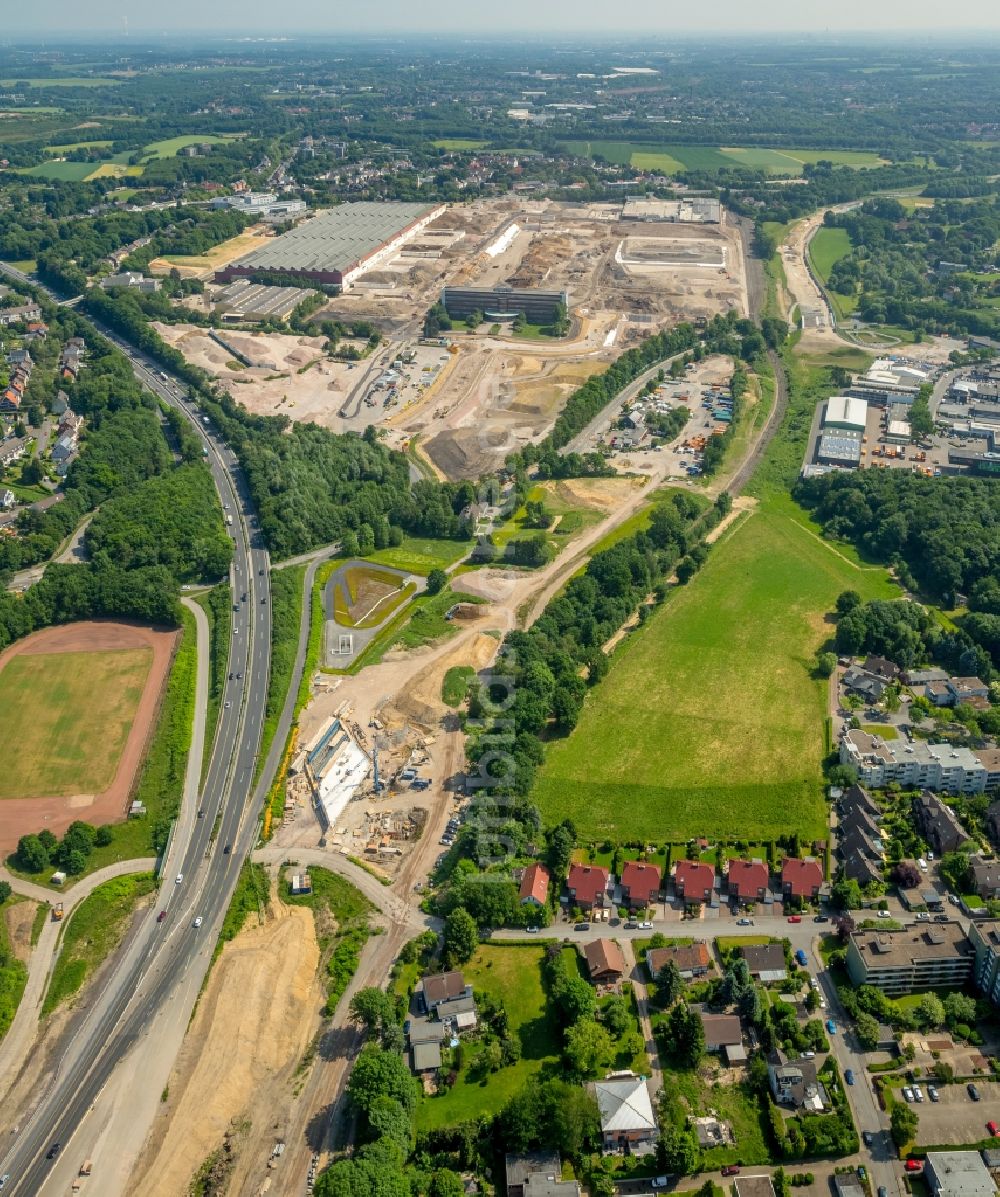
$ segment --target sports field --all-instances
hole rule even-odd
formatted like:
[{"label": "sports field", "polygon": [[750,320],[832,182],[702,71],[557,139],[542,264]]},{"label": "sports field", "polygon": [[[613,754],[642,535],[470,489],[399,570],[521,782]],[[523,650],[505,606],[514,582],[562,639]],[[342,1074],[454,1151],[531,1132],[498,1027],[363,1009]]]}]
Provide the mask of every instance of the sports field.
[{"label": "sports field", "polygon": [[153,659],[152,648],[137,648],[107,652],[21,653],[8,660],[0,672],[0,707],[5,713],[5,738],[9,748],[5,767],[0,776],[0,798],[61,797],[84,793],[98,793],[111,786]]},{"label": "sports field", "polygon": [[624,641],[606,678],[589,695],[574,733],[550,745],[533,795],[548,823],[570,816],[583,839],[677,841],[699,836],[766,840],[791,830],[818,837],[826,828],[821,776],[827,684],[810,676],[815,653],[833,628],[824,621],[838,594],[849,586],[867,597],[889,597],[893,591],[882,569],[858,569],[779,505],[765,503],[714,548],[708,562],[688,586],[676,589],[647,625]]}]

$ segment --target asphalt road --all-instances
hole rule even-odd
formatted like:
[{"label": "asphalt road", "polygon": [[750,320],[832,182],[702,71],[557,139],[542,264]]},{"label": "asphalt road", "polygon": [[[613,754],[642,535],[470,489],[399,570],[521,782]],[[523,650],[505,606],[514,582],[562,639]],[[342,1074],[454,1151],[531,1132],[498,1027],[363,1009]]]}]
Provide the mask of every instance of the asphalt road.
[{"label": "asphalt road", "polygon": [[[190,981],[192,970],[207,970],[215,940],[244,860],[257,838],[256,802],[252,801],[253,777],[265,711],[270,662],[269,562],[252,508],[247,484],[231,452],[183,398],[183,387],[111,331],[98,326],[98,331],[128,355],[138,379],[161,399],[184,412],[203,439],[208,464],[226,513],[233,517],[234,557],[231,578],[236,611],[232,617],[228,683],[200,803],[204,815],[187,824],[190,833],[176,837],[169,849],[160,898],[139,927],[102,992],[94,996],[76,1034],[66,1048],[48,1088],[23,1127],[15,1128],[0,1165],[0,1176],[10,1173],[5,1192],[35,1196],[43,1191],[52,1163],[47,1157],[53,1143],[65,1150],[75,1131],[119,1063],[181,981]],[[26,277],[0,263],[0,271],[28,283]],[[260,795],[267,779],[266,771],[253,797]],[[200,929],[192,926],[196,917],[204,919]]]}]

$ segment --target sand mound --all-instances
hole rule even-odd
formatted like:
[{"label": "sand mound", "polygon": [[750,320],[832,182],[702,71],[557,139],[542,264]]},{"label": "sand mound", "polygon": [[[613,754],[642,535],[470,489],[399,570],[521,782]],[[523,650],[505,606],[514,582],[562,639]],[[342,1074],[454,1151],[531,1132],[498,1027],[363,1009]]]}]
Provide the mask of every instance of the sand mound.
[{"label": "sand mound", "polygon": [[[391,707],[383,709],[382,716],[392,721],[394,715],[402,722],[414,722],[432,729],[444,714],[453,713],[442,701],[441,693],[445,673],[453,666],[470,666],[477,671],[485,667],[492,660],[498,649],[498,641],[485,633],[475,633],[459,643],[449,652],[438,657],[412,679],[412,683],[397,695],[395,703]],[[483,607],[476,607],[476,611],[483,611]]]},{"label": "sand mound", "polygon": [[315,1018],[323,999],[316,975],[320,957],[310,910],[277,904],[263,927],[252,924],[225,948],[214,968],[169,1085],[170,1098],[153,1132],[153,1145],[143,1154],[135,1190],[151,1197],[173,1197],[187,1191],[193,1173],[219,1145],[233,1120],[244,1115],[256,1121],[268,1115],[254,1109],[255,1102],[268,1102],[268,1081],[298,1063],[313,1033]]}]

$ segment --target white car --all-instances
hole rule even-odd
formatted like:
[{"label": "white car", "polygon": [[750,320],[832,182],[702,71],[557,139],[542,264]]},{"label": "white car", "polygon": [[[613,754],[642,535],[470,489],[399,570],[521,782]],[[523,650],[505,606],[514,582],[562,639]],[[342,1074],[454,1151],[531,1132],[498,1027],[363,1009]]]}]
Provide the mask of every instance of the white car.
[{"label": "white car", "polygon": [[903,1087],[902,1094],[906,1102],[912,1102],[914,1098],[913,1090],[908,1087]]},{"label": "white car", "polygon": [[653,926],[652,921],[644,921],[640,923],[640,930],[651,930]]},{"label": "white car", "polygon": [[201,927],[203,920],[202,916],[197,916],[193,922],[193,927],[197,929]]},{"label": "white car", "polygon": [[916,1101],[916,1102],[920,1103],[924,1101],[923,1093],[919,1085],[913,1085],[913,1095]]},{"label": "white car", "polygon": [[175,884],[181,884],[183,880],[183,873],[178,873],[175,879]]},{"label": "white car", "polygon": [[877,917],[883,919],[888,919],[892,917],[889,911],[883,910],[879,910],[877,913]]}]

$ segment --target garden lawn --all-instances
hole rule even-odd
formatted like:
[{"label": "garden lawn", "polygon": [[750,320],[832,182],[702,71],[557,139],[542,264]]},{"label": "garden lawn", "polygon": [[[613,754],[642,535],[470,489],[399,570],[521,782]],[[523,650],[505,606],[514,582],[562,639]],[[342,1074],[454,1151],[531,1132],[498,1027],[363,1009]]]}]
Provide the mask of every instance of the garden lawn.
[{"label": "garden lawn", "polygon": [[417,1131],[427,1131],[496,1114],[530,1078],[538,1073],[546,1062],[554,1063],[558,1052],[558,1030],[552,1007],[548,1005],[542,982],[542,963],[546,949],[541,945],[505,945],[483,944],[461,971],[477,995],[486,993],[503,1002],[508,1014],[511,1035],[519,1038],[523,1057],[515,1064],[492,1074],[482,1073],[476,1067],[477,1046],[470,1040],[463,1041],[463,1064],[454,1086],[440,1095],[423,1098],[416,1110]]},{"label": "garden lawn", "polygon": [[367,555],[366,560],[424,576],[428,575],[433,568],[445,568],[468,555],[473,546],[472,541],[438,540],[405,536],[401,546],[377,550]]},{"label": "garden lawn", "polygon": [[727,1164],[758,1165],[772,1163],[765,1133],[761,1102],[744,1085],[717,1084],[704,1074],[705,1068],[711,1069],[715,1066],[710,1063],[699,1072],[665,1071],[664,1086],[676,1096],[676,1105],[688,1115],[697,1117],[712,1112],[732,1126],[735,1142],[732,1146],[711,1148],[702,1154],[702,1171],[712,1171]]},{"label": "garden lawn", "polygon": [[705,566],[686,587],[676,589],[644,627],[621,644],[606,678],[588,695],[576,731],[550,745],[533,794],[547,824],[571,817],[581,839],[680,840],[703,835],[725,839],[770,839],[794,830],[807,839],[825,835],[826,817],[821,771],[827,683],[811,677],[815,653],[833,630],[824,620],[842,589],[855,588],[865,597],[891,597],[893,591],[883,570],[864,570],[834,551],[776,502],[765,504],[716,544]]}]

